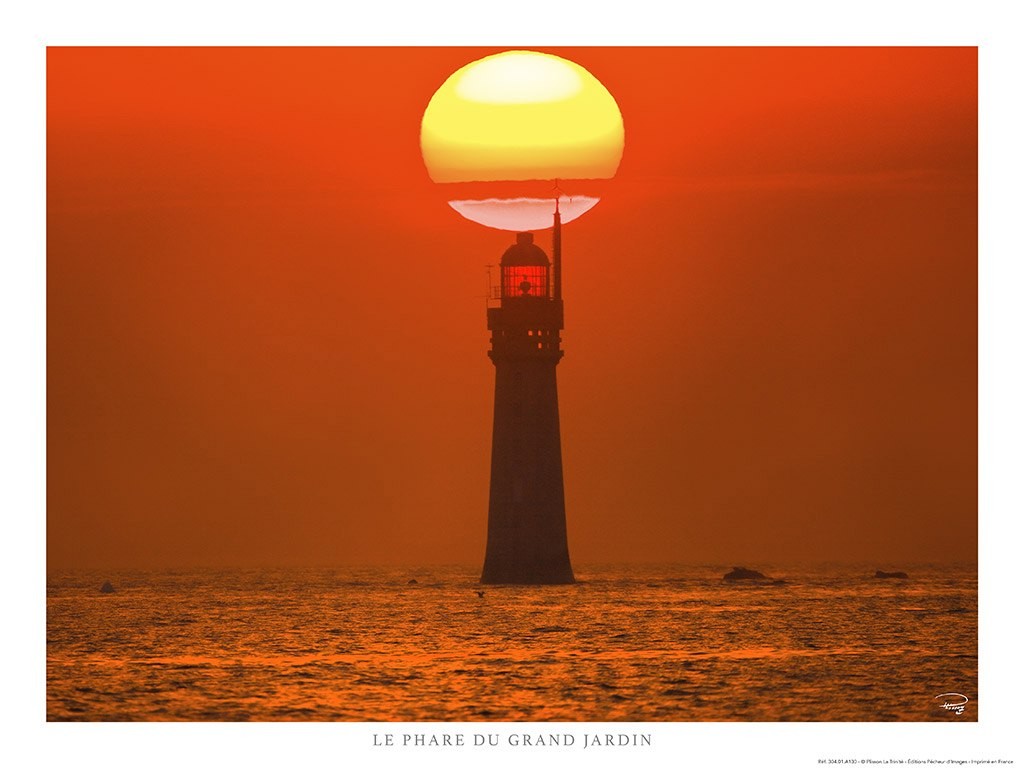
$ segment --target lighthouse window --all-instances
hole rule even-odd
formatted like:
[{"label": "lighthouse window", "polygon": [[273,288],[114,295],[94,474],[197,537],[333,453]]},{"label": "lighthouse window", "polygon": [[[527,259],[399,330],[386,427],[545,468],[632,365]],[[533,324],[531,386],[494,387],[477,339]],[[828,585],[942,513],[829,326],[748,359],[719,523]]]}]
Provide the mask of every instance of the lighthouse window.
[{"label": "lighthouse window", "polygon": [[518,265],[502,267],[502,291],[504,297],[547,297],[549,293],[548,287],[549,271],[547,266]]}]

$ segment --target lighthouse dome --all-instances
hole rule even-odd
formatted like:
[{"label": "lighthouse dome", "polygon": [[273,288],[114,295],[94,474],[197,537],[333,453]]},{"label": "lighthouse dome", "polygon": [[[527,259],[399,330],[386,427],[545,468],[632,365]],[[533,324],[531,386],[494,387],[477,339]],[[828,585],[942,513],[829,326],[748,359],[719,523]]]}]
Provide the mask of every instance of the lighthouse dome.
[{"label": "lighthouse dome", "polygon": [[501,266],[549,266],[550,262],[545,252],[533,242],[533,234],[529,232],[519,232],[517,236],[517,241],[505,251],[501,261]]}]

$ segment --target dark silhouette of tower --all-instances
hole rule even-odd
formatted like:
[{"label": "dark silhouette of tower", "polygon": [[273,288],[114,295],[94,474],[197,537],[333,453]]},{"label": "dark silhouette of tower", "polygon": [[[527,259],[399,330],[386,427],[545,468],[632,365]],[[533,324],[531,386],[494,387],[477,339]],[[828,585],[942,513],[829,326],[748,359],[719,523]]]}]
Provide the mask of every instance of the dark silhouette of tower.
[{"label": "dark silhouette of tower", "polygon": [[530,233],[518,233],[516,243],[505,251],[500,264],[500,306],[486,310],[492,347],[488,354],[494,364],[496,375],[487,546],[482,583],[536,584],[574,583],[567,542],[556,375],[556,367],[562,356],[560,332],[563,327],[563,304],[561,294],[561,222],[556,202],[552,247],[553,265]]}]

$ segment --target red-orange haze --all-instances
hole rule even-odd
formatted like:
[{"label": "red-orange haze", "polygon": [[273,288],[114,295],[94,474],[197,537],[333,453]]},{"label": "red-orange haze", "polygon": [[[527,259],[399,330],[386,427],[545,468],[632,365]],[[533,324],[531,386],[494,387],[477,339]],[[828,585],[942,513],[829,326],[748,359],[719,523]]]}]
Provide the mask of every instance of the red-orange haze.
[{"label": "red-orange haze", "polygon": [[[462,220],[427,176],[419,151],[419,121],[431,93],[457,68],[496,49],[56,49],[48,51],[48,560],[50,567],[483,562],[494,380],[484,310],[485,274],[514,237]],[[558,368],[570,551],[573,561],[759,562],[836,559],[882,563],[975,558],[977,542],[977,54],[975,49],[616,49],[543,49],[583,65],[615,95],[625,122],[627,147],[616,179],[602,187],[600,205],[564,230],[565,359]]]}]

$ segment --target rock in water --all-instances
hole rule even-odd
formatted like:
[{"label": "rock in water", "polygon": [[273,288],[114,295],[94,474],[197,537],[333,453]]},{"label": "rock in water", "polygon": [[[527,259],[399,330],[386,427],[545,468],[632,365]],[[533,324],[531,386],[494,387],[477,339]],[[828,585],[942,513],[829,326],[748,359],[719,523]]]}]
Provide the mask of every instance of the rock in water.
[{"label": "rock in water", "polygon": [[880,570],[876,570],[875,575],[876,578],[885,578],[908,579],[909,577],[906,572],[898,571],[888,572]]},{"label": "rock in water", "polygon": [[101,587],[99,592],[106,594],[114,593],[115,589],[109,581],[105,581]]},{"label": "rock in water", "polygon": [[734,566],[732,571],[723,576],[724,581],[725,580],[769,579],[766,575],[758,571]]}]

